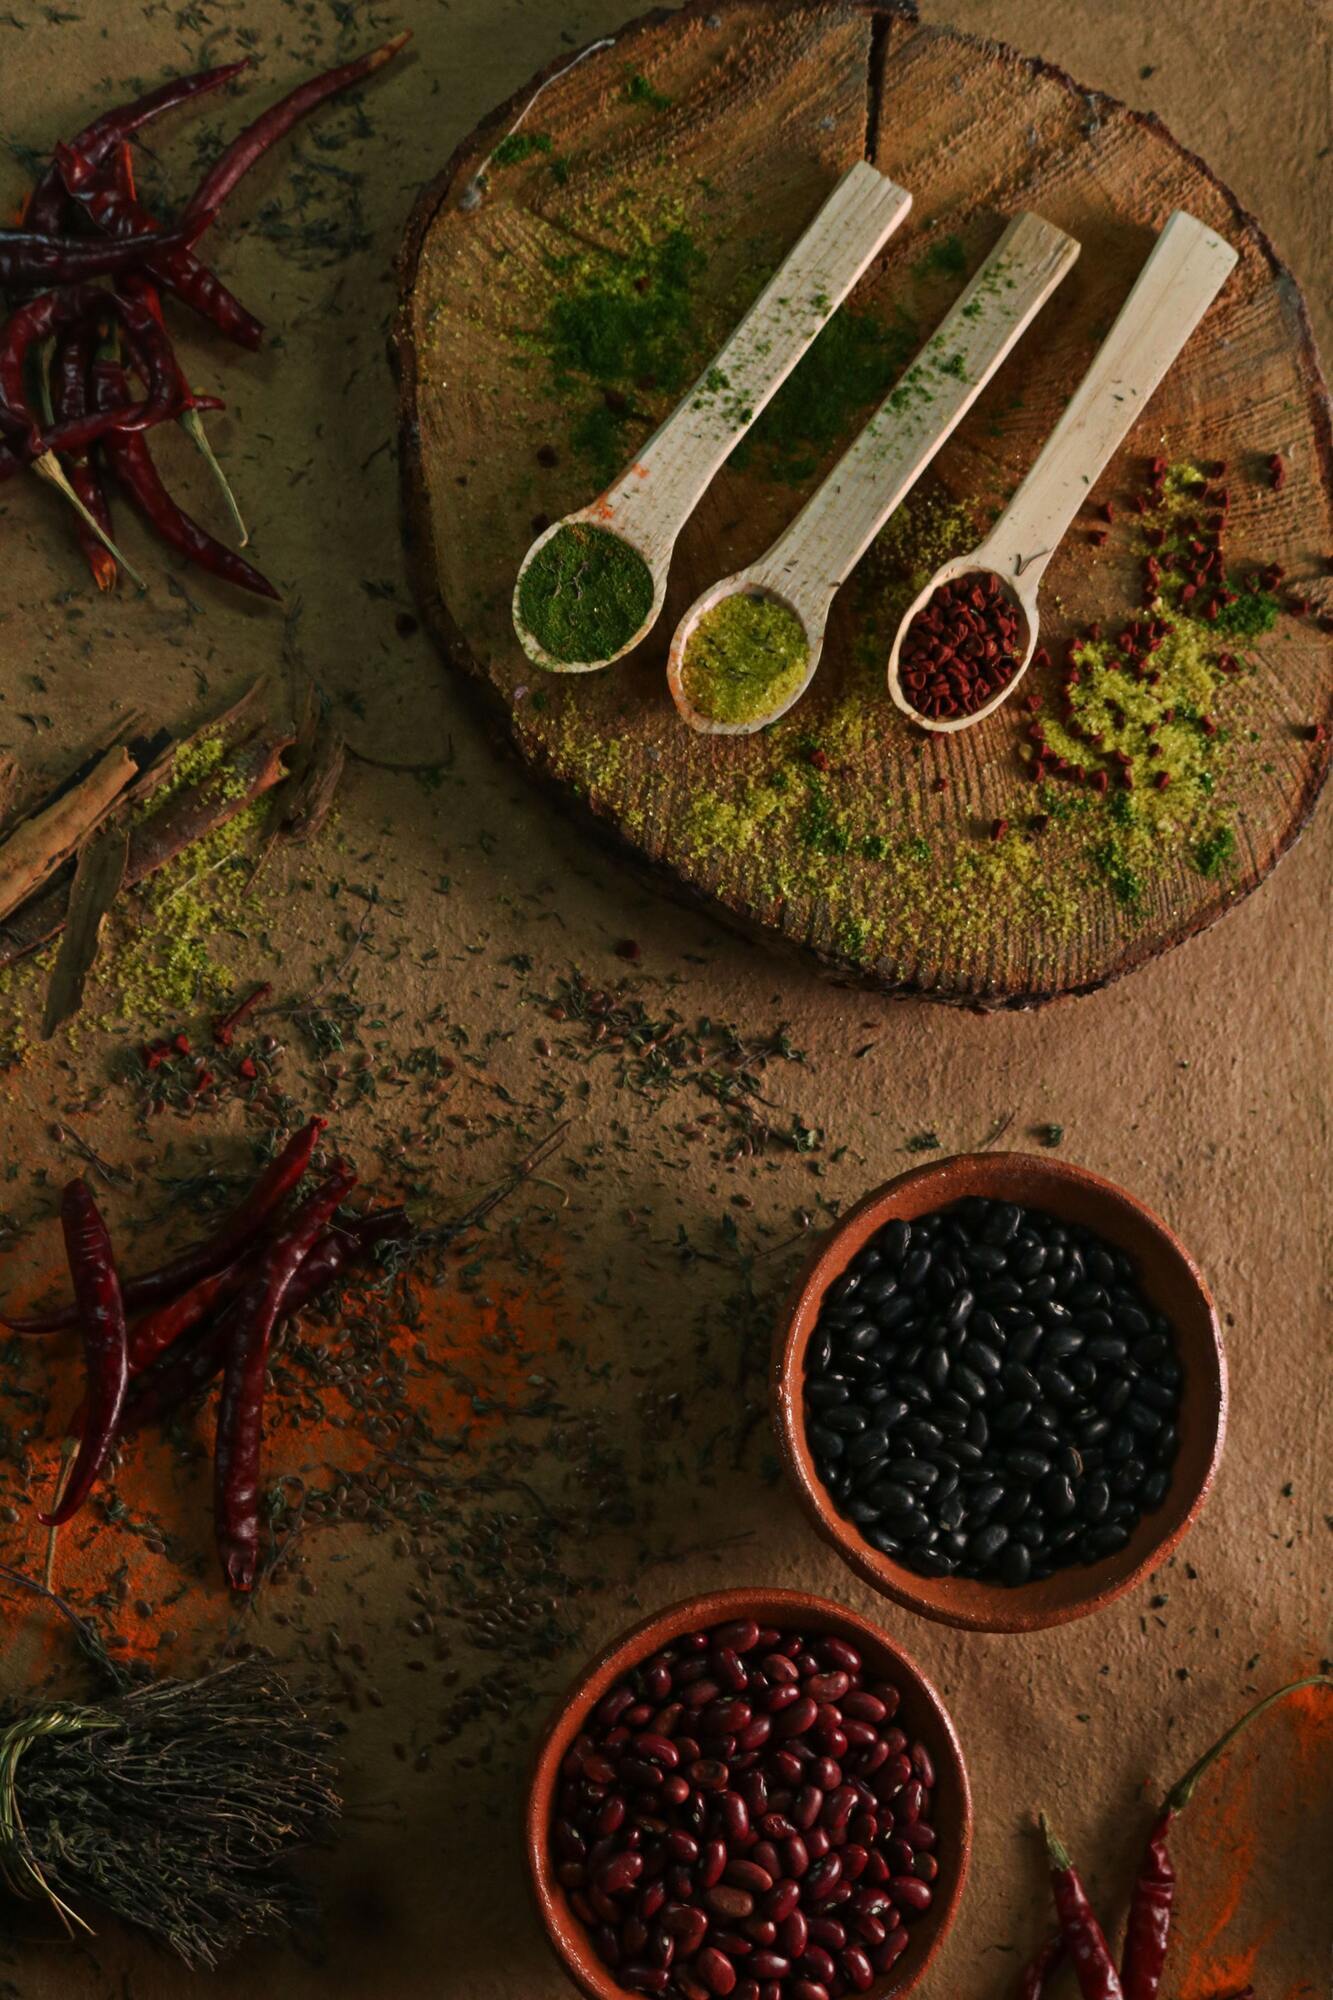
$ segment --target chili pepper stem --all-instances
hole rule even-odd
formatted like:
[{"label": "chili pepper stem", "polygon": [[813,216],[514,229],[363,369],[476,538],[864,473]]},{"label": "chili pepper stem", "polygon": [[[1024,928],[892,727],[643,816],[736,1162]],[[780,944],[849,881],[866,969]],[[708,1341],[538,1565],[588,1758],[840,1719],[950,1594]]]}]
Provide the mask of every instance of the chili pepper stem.
[{"label": "chili pepper stem", "polygon": [[1071,1859],[1063,1844],[1053,1830],[1044,1812],[1039,1814],[1039,1823],[1045,1842],[1050,1866],[1066,1871],[1072,1867]]},{"label": "chili pepper stem", "polygon": [[1333,1687],[1333,1676],[1316,1674],[1285,1685],[1266,1696],[1243,1715],[1210,1747],[1169,1791],[1163,1803],[1163,1812],[1179,1812],[1189,1803],[1200,1780],[1213,1763],[1239,1734],[1264,1711],[1290,1694],[1315,1686]]},{"label": "chili pepper stem", "polygon": [[213,477],[233,522],[240,547],[248,546],[249,539],[248,529],[229,481],[214,452],[197,409],[191,408],[182,412],[178,422],[200,453]]},{"label": "chili pepper stem", "polygon": [[[51,1512],[58,1513],[69,1477],[74,1457],[78,1447],[78,1437],[67,1435],[62,1444],[61,1454]],[[43,1569],[43,1585],[49,1591],[52,1587],[56,1550],[59,1533],[59,1525],[53,1521],[48,1528]]]},{"label": "chili pepper stem", "polygon": [[72,488],[54,453],[46,450],[31,461],[33,469],[61,493],[141,592],[147,592],[148,586],[138,571],[130,564],[114,541],[109,537]]}]

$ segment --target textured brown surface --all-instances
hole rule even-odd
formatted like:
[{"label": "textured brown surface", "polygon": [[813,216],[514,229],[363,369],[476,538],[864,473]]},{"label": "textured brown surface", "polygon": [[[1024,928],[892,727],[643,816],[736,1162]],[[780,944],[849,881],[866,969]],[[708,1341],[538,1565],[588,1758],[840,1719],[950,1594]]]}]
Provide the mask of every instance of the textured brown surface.
[{"label": "textured brown surface", "polygon": [[[499,1655],[469,1646],[461,1587],[438,1619],[455,1644],[447,1669],[414,1630],[416,1567],[355,1526],[306,1541],[302,1591],[284,1589],[243,1626],[340,1688],[348,1660],[328,1637],[363,1646],[383,1707],[344,1705],[351,1819],[342,1851],[322,1866],[332,1910],[323,1957],[255,1953],[221,1976],[192,1979],[110,1929],[93,1947],[60,1942],[27,1910],[6,1921],[0,1968],[21,2000],[243,2000],[280,1991],[291,2000],[559,2000],[568,1990],[531,1913],[520,1860],[522,1790],[545,1710],[588,1654],[636,1616],[693,1591],[748,1581],[805,1587],[872,1611],[928,1671],[955,1715],[974,1784],[978,1834],[966,1905],[924,1993],[932,2000],[1005,2000],[1018,1958],[1044,1934],[1047,1908],[1028,1816],[1044,1803],[1118,1920],[1147,1793],[1156,1794],[1256,1690],[1310,1667],[1329,1647],[1328,1137],[1328,811],[1271,881],[1215,930],[1106,992],[1035,1015],[982,1018],[827,987],[644,892],[498,760],[425,636],[395,629],[410,605],[400,545],[393,389],[384,362],[396,250],[415,194],[462,137],[543,63],[620,24],[612,0],[424,0],[396,14],[418,29],[413,60],[376,90],[356,159],[366,243],[332,270],[277,247],[255,223],[284,177],[266,170],[218,250],[224,276],[263,308],[284,344],[254,362],[191,339],[193,369],[232,402],[216,433],[253,516],[254,554],[304,609],[292,626],[189,578],[192,606],[159,582],[146,604],[95,601],[82,587],[48,495],[11,486],[0,492],[0,746],[56,773],[131,699],[176,722],[216,710],[258,671],[303,657],[333,695],[355,749],[398,764],[453,755],[437,783],[353,764],[338,821],[313,849],[265,869],[268,939],[233,948],[237,973],[294,985],[345,953],[356,924],[329,886],[350,876],[382,893],[348,982],[400,1020],[403,1043],[467,1033],[443,1142],[420,1176],[450,1206],[517,1150],[497,1121],[516,1105],[541,1130],[562,1102],[581,1117],[567,1156],[497,1234],[490,1317],[451,1295],[433,1334],[487,1382],[486,1337],[553,1382],[588,1471],[582,1491],[528,1428],[527,1479],[570,1511],[561,1553],[583,1591],[560,1590],[567,1637],[508,1719],[436,1746],[446,1673],[493,1680]],[[844,1204],[911,1162],[906,1140],[932,1127],[950,1151],[974,1146],[1010,1111],[1009,1145],[1032,1146],[1037,1123],[1063,1124],[1063,1152],[1141,1193],[1198,1255],[1223,1312],[1234,1394],[1227,1452],[1211,1502],[1174,1563],[1108,1612],[1052,1633],[983,1639],[885,1610],[821,1546],[773,1471],[762,1415],[771,1318],[801,1256],[794,1210]],[[953,20],[1054,60],[1083,82],[1160,112],[1260,216],[1307,291],[1325,354],[1333,350],[1327,218],[1333,207],[1326,20],[1299,0],[1073,8],[1054,0],[958,0]],[[1208,2000],[1254,1973],[1264,2000],[1314,2000],[1328,1991],[1328,1749],[1274,1716],[1182,1823],[1180,1933],[1166,2000]],[[628,976],[652,1003],[764,1030],[785,1019],[807,1063],[768,1071],[769,1118],[827,1128],[822,1150],[728,1160],[696,1090],[656,1098],[615,1088],[613,1058],[577,1065],[540,1004],[572,963],[602,982]],[[15,0],[0,12],[0,128],[37,147],[134,85],[202,60],[196,17],[127,16],[113,0],[84,0],[79,21]],[[52,1128],[60,1117],[134,1177],[106,1195],[117,1224],[161,1218],[155,1150],[128,1131],[101,1037],[87,1029],[4,1078],[5,1208],[22,1222],[74,1157]],[[237,0],[209,51],[252,31],[263,53],[266,97],[363,37],[269,0]],[[339,1113],[338,1134],[372,1179],[399,1157],[405,1113],[387,1096]],[[202,1578],[167,1616],[212,1641],[228,1626],[213,1580],[205,1507],[192,1523],[164,1484],[174,1524],[193,1533]],[[158,1121],[154,1144],[226,1153],[237,1125],[230,1112],[201,1127]],[[6,1688],[29,1673],[34,1626],[0,1634]],[[0,1558],[41,1559],[23,1522],[0,1528]],[[182,452],[172,465],[200,512],[218,518]],[[126,1544],[162,1596],[181,1578]],[[495,1422],[475,1427],[466,1462],[485,1465]],[[163,138],[170,163],[192,160],[189,127]],[[1,157],[0,202],[16,200],[23,177]],[[130,552],[162,576],[157,555],[129,523]],[[610,1467],[629,1506],[601,1505]],[[734,1219],[746,1264],[727,1248],[721,1219]],[[611,948],[629,936],[643,955],[630,967]]]},{"label": "textured brown surface", "polygon": [[[1201,1508],[1216,1476],[1225,1437],[1228,1399],[1225,1358],[1215,1304],[1187,1247],[1133,1194],[1071,1164],[1029,1153],[958,1154],[911,1170],[865,1198],[822,1243],[798,1278],[774,1350],[774,1418],[788,1471],[816,1525],[870,1582],[906,1608],[976,1631],[1033,1631],[1100,1611],[1163,1564]],[[1019,1591],[959,1578],[926,1578],[880,1554],[841,1516],[816,1472],[805,1431],[804,1392],[806,1356],[828,1286],[889,1219],[921,1216],[971,1196],[1018,1202],[1089,1229],[1132,1254],[1145,1295],[1172,1321],[1186,1384],[1179,1419],[1181,1444],[1164,1506],[1140,1520],[1127,1547],[1095,1566],[1073,1565]]]},{"label": "textured brown surface", "polygon": [[[1330,754],[1302,725],[1330,709],[1328,637],[1289,623],[1258,648],[1260,682],[1224,710],[1249,745],[1217,798],[1241,829],[1237,870],[1210,881],[1181,854],[1146,887],[1142,910],[1127,912],[1088,865],[1052,918],[997,898],[993,924],[961,938],[948,899],[931,911],[879,861],[844,855],[837,899],[802,881],[798,823],[734,849],[695,831],[690,809],[721,777],[763,779],[772,758],[768,740],[696,738],[681,726],[665,691],[665,654],[679,617],[701,590],[762,553],[812,487],[775,484],[743,455],[720,472],[676,545],[665,609],[649,639],[606,673],[553,681],[534,673],[511,631],[509,588],[532,531],[534,496],[552,518],[586,502],[593,492],[559,395],[521,345],[542,321],[542,259],[598,241],[628,249],[661,203],[706,246],[709,308],[749,296],[816,209],[839,170],[864,153],[914,195],[912,212],[852,296],[887,325],[907,304],[923,328],[943,311],[949,291],[920,278],[922,250],[952,232],[974,267],[1018,208],[1034,209],[1083,245],[1077,267],[934,462],[930,478],[985,517],[1019,481],[1077,384],[1168,214],[1181,207],[1218,229],[1241,253],[1237,271],[1089,496],[1122,503],[1145,456],[1228,461],[1238,501],[1227,559],[1277,559],[1304,588],[1319,581],[1333,533],[1333,470],[1327,401],[1300,292],[1244,206],[1160,126],[1012,52],[838,0],[739,0],[715,10],[700,0],[677,17],[653,18],[548,87],[533,118],[572,165],[557,185],[542,154],[525,170],[494,170],[480,205],[460,199],[524,100],[513,100],[461,148],[416,209],[402,265],[405,472],[420,592],[450,661],[476,681],[526,763],[584,816],[689,895],[739,922],[885,987],[995,1005],[1089,989],[1211,922],[1265,874],[1307,817]],[[884,719],[838,767],[836,797],[853,815],[891,798],[893,824],[943,852],[1026,807],[1015,754],[1027,721],[1018,703],[923,757],[919,739],[871,679]],[[1085,522],[1068,532],[1043,584],[1043,640],[1058,663],[1070,633],[1136,604],[1139,559],[1126,545],[1092,557]],[[818,676],[787,728],[825,739],[864,672],[865,614],[854,583],[839,596]],[[1293,471],[1276,510],[1252,484],[1262,437],[1288,454]],[[642,70],[669,102],[649,121],[624,99],[625,66]],[[534,483],[534,438],[560,441],[561,470]],[[1059,666],[1036,676],[1049,707]],[[1063,865],[1048,840],[1036,867]]]}]

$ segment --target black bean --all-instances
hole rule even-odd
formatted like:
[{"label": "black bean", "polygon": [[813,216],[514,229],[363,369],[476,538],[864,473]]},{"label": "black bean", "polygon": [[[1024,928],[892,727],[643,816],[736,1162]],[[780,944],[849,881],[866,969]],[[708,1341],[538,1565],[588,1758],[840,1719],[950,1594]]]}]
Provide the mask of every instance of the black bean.
[{"label": "black bean", "polygon": [[886,1471],[889,1479],[907,1487],[926,1486],[933,1485],[939,1476],[938,1467],[924,1458],[898,1458],[889,1461]]},{"label": "black bean", "polygon": [[1004,1404],[994,1414],[991,1421],[995,1432],[1001,1434],[1009,1434],[1017,1430],[1029,1419],[1033,1406],[1032,1402],[1027,1400],[1015,1400]]},{"label": "black bean", "polygon": [[973,1490],[969,1498],[968,1513],[979,1521],[991,1513],[1005,1497],[1005,1488],[1000,1482],[992,1481]]},{"label": "black bean", "polygon": [[850,1388],[846,1381],[831,1379],[807,1381],[806,1392],[807,1400],[818,1408],[826,1408],[834,1404],[848,1402],[850,1394]]},{"label": "black bean", "polygon": [[995,1510],[996,1518],[1012,1526],[1024,1518],[1032,1504],[1032,1497],[1030,1491],[1024,1487],[1016,1486],[1006,1491],[1004,1498]]},{"label": "black bean", "polygon": [[1010,1531],[1003,1523],[990,1522],[969,1536],[968,1551],[973,1559],[982,1564],[990,1561],[1008,1542]]},{"label": "black bean", "polygon": [[944,1323],[951,1329],[955,1330],[965,1325],[973,1313],[976,1303],[974,1293],[965,1287],[960,1287],[954,1294],[944,1314]]},{"label": "black bean", "polygon": [[959,1493],[952,1493],[939,1503],[936,1510],[938,1519],[944,1528],[950,1530],[956,1529],[965,1517],[966,1505]]},{"label": "black bean", "polygon": [[835,1406],[823,1413],[822,1423],[825,1428],[840,1433],[851,1435],[858,1434],[867,1428],[868,1420],[865,1412],[853,1406]]},{"label": "black bean", "polygon": [[887,1271],[879,1271],[863,1278],[858,1295],[861,1302],[868,1306],[882,1304],[895,1295],[898,1289],[898,1279],[895,1273]]},{"label": "black bean", "polygon": [[1109,1510],[1111,1495],[1109,1484],[1103,1477],[1088,1479],[1084,1484],[1079,1497],[1080,1509],[1087,1520],[1095,1524],[1101,1521]]},{"label": "black bean", "polygon": [[911,1318],[915,1309],[914,1300],[905,1294],[899,1293],[876,1309],[875,1318],[882,1331],[888,1332],[900,1327]]},{"label": "black bean", "polygon": [[1023,1364],[1030,1364],[1041,1344],[1043,1335],[1041,1327],[1034,1323],[1011,1334],[1008,1344],[1008,1352],[1011,1360]]},{"label": "black bean", "polygon": [[883,1479],[867,1490],[865,1497],[882,1513],[890,1515],[906,1515],[915,1512],[917,1503],[913,1493],[904,1483]]},{"label": "black bean", "polygon": [[985,1379],[972,1368],[960,1361],[953,1365],[951,1372],[951,1381],[964,1396],[973,1404],[983,1402],[988,1392]]},{"label": "black bean", "polygon": [[1054,1401],[1067,1403],[1076,1399],[1078,1392],[1070,1378],[1056,1367],[1043,1365],[1037,1368],[1036,1373],[1044,1395]]},{"label": "black bean", "polygon": [[912,1235],[911,1225],[907,1220],[895,1218],[883,1227],[875,1240],[884,1260],[893,1263],[901,1262],[909,1247]]},{"label": "black bean", "polygon": [[862,1496],[854,1496],[847,1501],[843,1511],[846,1517],[858,1525],[865,1527],[878,1520],[883,1510]]},{"label": "black bean", "polygon": [[1001,1375],[1003,1363],[1001,1355],[996,1349],[973,1337],[965,1343],[962,1351],[965,1362],[980,1375],[997,1378]]},{"label": "black bean", "polygon": [[1148,1437],[1154,1436],[1163,1428],[1163,1418],[1159,1411],[1149,1407],[1138,1399],[1137,1390],[1126,1406],[1124,1412],[1125,1421],[1137,1431]]},{"label": "black bean", "polygon": [[809,1424],[808,1429],[808,1436],[812,1453],[821,1464],[832,1461],[841,1456],[844,1449],[844,1439],[836,1433],[826,1429],[822,1424]]},{"label": "black bean", "polygon": [[1159,1468],[1148,1475],[1141,1492],[1142,1509],[1146,1512],[1151,1512],[1161,1505],[1169,1489],[1170,1475],[1166,1469]]},{"label": "black bean", "polygon": [[1153,1442],[1154,1455],[1160,1465],[1168,1465],[1174,1461],[1179,1446],[1179,1435],[1176,1425],[1167,1424]]},{"label": "black bean", "polygon": [[1042,1453],[1029,1449],[1006,1450],[1004,1461],[1006,1468],[1012,1473],[1033,1483],[1043,1478],[1051,1469],[1051,1460]]},{"label": "black bean", "polygon": [[914,1415],[904,1420],[899,1427],[900,1435],[920,1450],[943,1443],[943,1435],[934,1424]]},{"label": "black bean", "polygon": [[891,1557],[897,1557],[902,1551],[903,1541],[886,1527],[872,1526],[866,1530],[866,1539],[880,1552]]},{"label": "black bean", "polygon": [[1067,1474],[1053,1469],[1042,1479],[1038,1490],[1040,1499],[1049,1517],[1061,1520],[1073,1512],[1076,1504],[1073,1485]]},{"label": "black bean", "polygon": [[1071,1356],[1077,1355],[1084,1345],[1084,1334],[1073,1327],[1051,1327],[1042,1341],[1042,1358],[1047,1363],[1057,1363]]},{"label": "black bean", "polygon": [[[930,1270],[932,1262],[932,1253],[929,1248],[921,1247],[910,1251],[903,1263],[901,1271],[901,1282],[906,1289],[914,1289],[922,1284]],[[1147,1323],[1145,1319],[1143,1331],[1147,1332]]]},{"label": "black bean", "polygon": [[1127,1496],[1137,1492],[1146,1477],[1146,1467],[1142,1461],[1131,1456],[1113,1470],[1110,1481],[1113,1493]]},{"label": "black bean", "polygon": [[1031,1556],[1029,1550],[1020,1542],[1012,1540],[1001,1549],[999,1557],[999,1570],[1000,1580],[1009,1587],[1017,1587],[1028,1581],[1031,1574]]},{"label": "black bean", "polygon": [[1136,1384],[1135,1395],[1137,1400],[1159,1411],[1170,1413],[1176,1409],[1179,1401],[1178,1393],[1174,1387],[1169,1387],[1150,1377],[1144,1377]]}]

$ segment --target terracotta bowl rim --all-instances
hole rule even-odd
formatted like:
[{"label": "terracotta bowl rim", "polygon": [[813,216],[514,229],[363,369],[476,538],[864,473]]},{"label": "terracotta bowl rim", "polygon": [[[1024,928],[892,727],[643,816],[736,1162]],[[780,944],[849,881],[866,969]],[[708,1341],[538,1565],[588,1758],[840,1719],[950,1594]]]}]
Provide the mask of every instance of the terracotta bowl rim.
[{"label": "terracotta bowl rim", "polygon": [[968,1877],[974,1829],[972,1795],[966,1764],[951,1713],[929,1676],[873,1619],[831,1599],[777,1586],[752,1585],[707,1592],[677,1600],[636,1623],[606,1644],[580,1672],[556,1706],[537,1744],[525,1812],[523,1836],[527,1874],[545,1936],[567,1975],[589,2000],[636,2000],[599,1960],[580,1920],[571,1913],[562,1920],[563,1893],[553,1879],[547,1839],[559,1763],[591,1706],[628,1667],[680,1633],[750,1614],[779,1625],[813,1618],[862,1647],[878,1649],[890,1674],[902,1681],[904,1700],[928,1715],[940,1789],[955,1793],[956,1851],[946,1894],[923,1919],[933,1927],[923,1951],[906,1950],[898,1968],[878,1978],[862,2000],[901,2000],[928,1971],[956,1919]]},{"label": "terracotta bowl rim", "polygon": [[[782,1461],[814,1526],[858,1576],[892,1601],[925,1617],[966,1630],[1002,1633],[1034,1631],[1075,1620],[1104,1608],[1139,1584],[1175,1550],[1204,1505],[1216,1478],[1226,1434],[1229,1402],[1227,1367],[1218,1310],[1202,1270],[1172,1229],[1148,1204],[1117,1183],[1072,1161],[1013,1151],[956,1153],[914,1167],[870,1191],[813,1246],[782,1307],[775,1337],[771,1390],[772,1418]],[[838,1513],[815,1472],[806,1443],[800,1377],[805,1350],[823,1292],[864,1242],[904,1201],[943,1182],[939,1203],[914,1203],[913,1214],[980,1192],[1042,1206],[1045,1190],[1076,1189],[1095,1204],[1108,1241],[1118,1242],[1116,1225],[1131,1219],[1193,1295],[1196,1326],[1192,1337],[1213,1375],[1207,1384],[1187,1370],[1181,1411],[1206,1388],[1209,1406],[1204,1416],[1206,1456],[1188,1494],[1174,1482],[1160,1510],[1141,1521],[1126,1548],[1092,1566],[1072,1565],[1038,1584],[1015,1587],[921,1577],[872,1548]],[[1143,1272],[1145,1288],[1153,1292],[1152,1272]],[[969,1184],[949,1189],[956,1178]]]}]

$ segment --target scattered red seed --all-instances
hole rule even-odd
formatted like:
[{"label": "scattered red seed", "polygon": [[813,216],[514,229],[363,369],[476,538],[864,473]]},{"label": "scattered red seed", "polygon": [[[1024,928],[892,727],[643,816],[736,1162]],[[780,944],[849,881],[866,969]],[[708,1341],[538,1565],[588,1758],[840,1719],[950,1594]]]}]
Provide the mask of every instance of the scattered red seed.
[{"label": "scattered red seed", "polygon": [[1281,491],[1285,484],[1287,475],[1287,465],[1281,453],[1275,451],[1266,461],[1270,487],[1275,491]]},{"label": "scattered red seed", "polygon": [[1004,818],[997,818],[992,822],[990,836],[994,840],[1002,839],[1009,831],[1009,821]]},{"label": "scattered red seed", "polygon": [[642,956],[642,948],[637,941],[630,939],[621,939],[614,947],[615,954],[622,959],[632,962],[638,962]]}]

